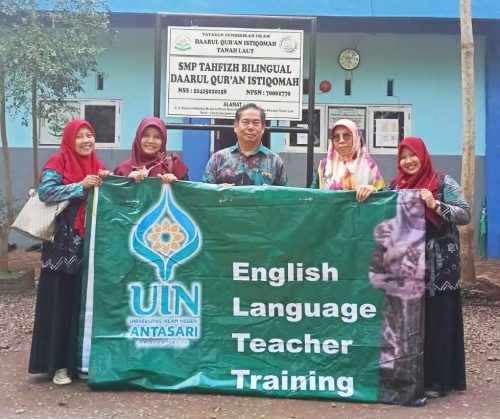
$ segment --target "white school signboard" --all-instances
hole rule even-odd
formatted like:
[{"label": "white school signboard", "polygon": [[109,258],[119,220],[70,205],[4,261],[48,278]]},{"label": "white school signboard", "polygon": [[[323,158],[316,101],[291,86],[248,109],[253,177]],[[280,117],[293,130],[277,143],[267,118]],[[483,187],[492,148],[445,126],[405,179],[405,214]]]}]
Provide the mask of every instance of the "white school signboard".
[{"label": "white school signboard", "polygon": [[166,79],[167,116],[233,119],[237,109],[246,103],[253,102],[264,108],[268,119],[283,120],[300,120],[302,111],[303,61],[303,30],[286,30],[223,28],[169,27],[168,36],[167,72]]}]

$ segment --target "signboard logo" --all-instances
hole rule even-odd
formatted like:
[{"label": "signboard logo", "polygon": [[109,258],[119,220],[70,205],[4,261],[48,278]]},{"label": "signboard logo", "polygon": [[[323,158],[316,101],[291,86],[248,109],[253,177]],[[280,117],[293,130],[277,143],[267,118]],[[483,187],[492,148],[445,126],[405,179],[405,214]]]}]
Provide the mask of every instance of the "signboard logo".
[{"label": "signboard logo", "polygon": [[293,38],[289,36],[286,36],[282,38],[280,42],[280,46],[283,50],[284,51],[288,53],[292,53],[297,49],[298,45],[298,43]]},{"label": "signboard logo", "polygon": [[180,35],[175,39],[174,48],[179,51],[183,52],[188,51],[192,48],[191,43],[191,39],[186,35]]}]

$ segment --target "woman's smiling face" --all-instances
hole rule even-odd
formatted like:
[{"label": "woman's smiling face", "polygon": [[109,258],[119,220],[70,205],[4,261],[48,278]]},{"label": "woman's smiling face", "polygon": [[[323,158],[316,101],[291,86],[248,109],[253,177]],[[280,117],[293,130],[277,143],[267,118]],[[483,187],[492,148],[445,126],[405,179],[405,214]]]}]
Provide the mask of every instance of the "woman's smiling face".
[{"label": "woman's smiling face", "polygon": [[77,154],[81,156],[86,157],[90,155],[94,149],[95,145],[95,138],[93,134],[87,127],[84,127],[79,129],[76,135],[75,142],[75,150]]},{"label": "woman's smiling face", "polygon": [[422,166],[420,160],[416,154],[412,150],[407,147],[403,147],[400,157],[399,164],[402,170],[407,174],[411,176],[419,172]]},{"label": "woman's smiling face", "polygon": [[153,126],[148,126],[142,133],[140,142],[141,146],[142,152],[147,155],[154,155],[158,153],[161,149],[163,139],[161,131],[157,128]]}]

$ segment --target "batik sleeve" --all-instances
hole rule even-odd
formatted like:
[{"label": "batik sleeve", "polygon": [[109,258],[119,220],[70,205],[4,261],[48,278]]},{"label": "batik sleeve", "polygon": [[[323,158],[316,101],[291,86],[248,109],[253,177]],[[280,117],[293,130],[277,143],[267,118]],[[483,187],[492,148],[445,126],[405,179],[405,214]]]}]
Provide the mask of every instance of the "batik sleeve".
[{"label": "batik sleeve", "polygon": [[61,202],[69,199],[82,198],[85,193],[82,182],[63,185],[63,179],[60,173],[51,169],[47,169],[43,171],[40,184],[38,188],[39,199],[44,202]]},{"label": "batik sleeve", "polygon": [[441,208],[441,217],[445,219],[449,223],[457,225],[465,225],[469,223],[471,218],[471,210],[459,185],[451,176],[446,175],[443,182],[443,192]]},{"label": "batik sleeve", "polygon": [[217,173],[218,169],[217,168],[218,166],[216,160],[216,154],[214,154],[209,160],[206,166],[205,171],[202,177],[202,182],[207,183],[216,184],[217,182]]},{"label": "batik sleeve", "polygon": [[279,156],[276,157],[275,166],[276,170],[275,175],[274,185],[279,186],[286,186],[288,181],[287,174],[283,162]]}]

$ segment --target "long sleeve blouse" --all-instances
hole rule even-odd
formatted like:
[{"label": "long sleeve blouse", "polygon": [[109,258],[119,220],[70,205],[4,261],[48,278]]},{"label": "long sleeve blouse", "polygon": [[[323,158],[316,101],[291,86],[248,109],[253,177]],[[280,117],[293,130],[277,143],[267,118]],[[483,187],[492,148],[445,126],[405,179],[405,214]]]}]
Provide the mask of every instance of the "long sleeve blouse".
[{"label": "long sleeve blouse", "polygon": [[471,210],[459,185],[451,176],[445,175],[443,182],[442,188],[440,191],[441,197],[441,216],[447,223],[457,225],[465,225],[469,223],[471,218]]},{"label": "long sleeve blouse", "polygon": [[61,202],[70,199],[84,198],[86,192],[84,191],[82,182],[67,184],[63,184],[63,178],[61,173],[51,169],[46,169],[42,172],[41,181],[38,190],[40,200],[44,202]]}]

